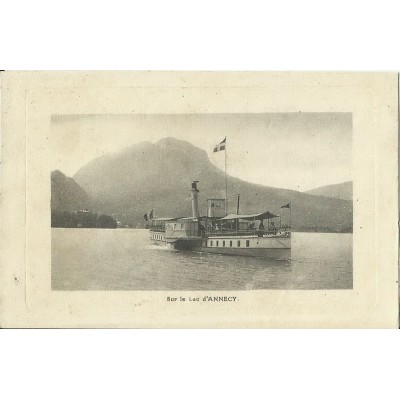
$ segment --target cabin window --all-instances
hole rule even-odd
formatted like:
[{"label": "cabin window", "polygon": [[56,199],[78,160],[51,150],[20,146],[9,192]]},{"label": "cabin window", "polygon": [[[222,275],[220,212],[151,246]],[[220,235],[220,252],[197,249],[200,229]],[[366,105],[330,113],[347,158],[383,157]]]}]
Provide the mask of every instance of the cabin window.
[{"label": "cabin window", "polygon": [[240,247],[240,241],[237,241],[237,247]]},{"label": "cabin window", "polygon": [[223,241],[223,247],[225,247],[225,241]]},{"label": "cabin window", "polygon": [[219,244],[219,241],[216,241],[216,245],[218,248]]},{"label": "cabin window", "polygon": [[232,241],[230,241],[230,247],[232,247]]},{"label": "cabin window", "polygon": [[248,240],[246,240],[246,247],[249,247],[250,241]]},{"label": "cabin window", "polygon": [[213,245],[213,241],[210,241],[210,247],[214,246]]}]

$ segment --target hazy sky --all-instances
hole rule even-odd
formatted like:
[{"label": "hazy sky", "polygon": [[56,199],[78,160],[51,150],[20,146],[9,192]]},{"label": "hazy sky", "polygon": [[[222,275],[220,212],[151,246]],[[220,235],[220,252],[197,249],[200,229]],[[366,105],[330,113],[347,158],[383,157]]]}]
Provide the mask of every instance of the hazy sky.
[{"label": "hazy sky", "polygon": [[70,177],[81,167],[94,158],[106,153],[115,152],[127,146],[144,141],[154,142],[169,136],[185,140],[207,151],[211,162],[222,169],[224,168],[224,152],[213,153],[213,147],[227,136],[227,156],[228,174],[254,183],[303,191],[320,186],[351,180],[352,162],[352,115],[348,113],[262,113],[258,114],[169,114],[113,115],[54,115],[51,120],[51,168],[60,170]]}]

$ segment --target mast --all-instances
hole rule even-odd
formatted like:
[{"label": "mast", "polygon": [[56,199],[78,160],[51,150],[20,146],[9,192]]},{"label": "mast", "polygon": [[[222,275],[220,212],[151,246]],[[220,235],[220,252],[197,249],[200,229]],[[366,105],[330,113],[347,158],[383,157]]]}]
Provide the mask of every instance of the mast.
[{"label": "mast", "polygon": [[225,155],[225,216],[228,215],[228,200],[227,183],[227,146],[226,135],[225,137],[225,147],[224,151]]},{"label": "mast", "polygon": [[[240,194],[238,194],[237,201],[237,210],[236,214],[239,215],[240,198]],[[239,223],[239,219],[237,218],[235,221],[236,226],[236,230],[238,230]]]}]

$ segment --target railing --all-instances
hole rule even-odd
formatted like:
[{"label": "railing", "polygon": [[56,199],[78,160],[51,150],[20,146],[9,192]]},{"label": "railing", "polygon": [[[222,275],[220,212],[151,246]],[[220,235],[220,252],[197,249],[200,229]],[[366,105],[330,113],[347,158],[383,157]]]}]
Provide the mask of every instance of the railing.
[{"label": "railing", "polygon": [[[171,236],[177,236],[175,237],[183,236],[196,236],[204,238],[211,236],[256,236],[271,235],[275,235],[279,232],[290,232],[292,228],[285,226],[281,227],[261,229],[228,229],[224,228],[220,229],[212,229],[208,228],[207,230],[201,229],[196,229],[191,227],[183,229],[175,229],[171,232]],[[147,227],[153,232],[158,232],[165,233],[166,229],[165,225],[156,225]]]},{"label": "railing", "polygon": [[165,232],[165,226],[151,226],[149,227],[150,231],[155,232]]},{"label": "railing", "polygon": [[277,229],[253,230],[255,229],[243,230],[229,230],[225,229],[221,230],[209,230],[206,232],[207,236],[256,236],[271,235],[275,235],[279,232],[289,232],[291,228],[284,228],[280,229],[276,228]]}]

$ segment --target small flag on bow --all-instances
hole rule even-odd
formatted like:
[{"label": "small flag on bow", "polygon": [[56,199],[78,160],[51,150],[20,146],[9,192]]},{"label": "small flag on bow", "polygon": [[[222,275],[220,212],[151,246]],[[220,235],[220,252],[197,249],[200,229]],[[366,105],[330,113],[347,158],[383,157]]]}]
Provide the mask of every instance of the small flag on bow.
[{"label": "small flag on bow", "polygon": [[291,206],[290,202],[285,205],[280,207],[283,208],[289,208],[290,210]]},{"label": "small flag on bow", "polygon": [[225,150],[226,142],[226,137],[224,140],[215,146],[213,151],[216,152],[220,151]]}]

